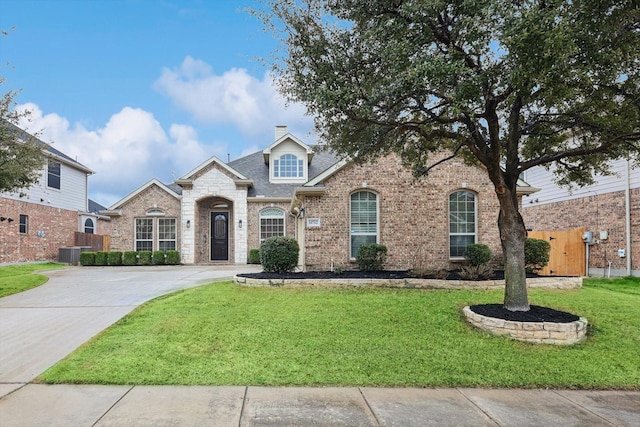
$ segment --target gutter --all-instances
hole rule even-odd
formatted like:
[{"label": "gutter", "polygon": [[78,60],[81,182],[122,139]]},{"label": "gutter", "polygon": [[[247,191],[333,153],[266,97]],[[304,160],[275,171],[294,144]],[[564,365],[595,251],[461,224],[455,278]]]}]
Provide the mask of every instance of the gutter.
[{"label": "gutter", "polygon": [[632,272],[632,268],[631,227],[631,217],[630,213],[631,209],[630,192],[631,183],[630,172],[630,161],[631,160],[627,159],[626,164],[626,186],[625,191],[626,219],[626,264],[627,276],[631,276]]}]

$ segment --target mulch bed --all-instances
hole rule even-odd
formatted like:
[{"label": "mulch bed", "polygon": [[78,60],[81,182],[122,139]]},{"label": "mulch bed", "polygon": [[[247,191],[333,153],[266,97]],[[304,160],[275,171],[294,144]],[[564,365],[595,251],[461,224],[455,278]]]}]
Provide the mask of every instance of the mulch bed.
[{"label": "mulch bed", "polygon": [[530,310],[525,312],[519,311],[510,311],[506,309],[500,304],[484,304],[469,306],[470,310],[477,314],[488,317],[510,321],[527,322],[542,322],[565,323],[570,323],[579,320],[579,317],[571,313],[560,311],[545,307],[531,305]]},{"label": "mulch bed", "polygon": [[[283,273],[274,273],[266,272],[238,274],[238,276],[259,279],[340,279],[356,279],[360,278],[373,279],[398,279],[417,278],[410,274],[409,270],[402,270],[394,271],[388,270],[371,272],[367,272],[356,270],[347,270],[340,273],[328,271],[295,272]],[[461,280],[458,270],[448,270],[446,280]],[[494,270],[494,276],[489,280],[504,280],[504,271],[500,270]],[[425,279],[443,279],[434,275],[426,275],[419,277]],[[528,272],[527,277],[532,278],[540,276]]]}]

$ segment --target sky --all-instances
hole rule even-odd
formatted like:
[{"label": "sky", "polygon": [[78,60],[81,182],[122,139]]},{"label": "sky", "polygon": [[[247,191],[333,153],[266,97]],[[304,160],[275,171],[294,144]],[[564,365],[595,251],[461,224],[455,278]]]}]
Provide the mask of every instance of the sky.
[{"label": "sky", "polygon": [[19,124],[31,133],[38,132],[41,139],[94,171],[89,180],[89,197],[108,207],[154,177],[167,184],[182,176],[213,156],[225,161],[261,150],[273,142],[275,125],[284,125],[306,143],[315,143],[312,118],[306,115],[303,105],[288,105],[275,87],[268,63],[279,44],[258,19],[244,10],[257,4],[250,0],[0,0],[0,30],[9,32],[0,38],[0,75],[6,79],[0,87],[0,95],[12,90],[19,91],[16,108],[31,110],[31,121]]}]

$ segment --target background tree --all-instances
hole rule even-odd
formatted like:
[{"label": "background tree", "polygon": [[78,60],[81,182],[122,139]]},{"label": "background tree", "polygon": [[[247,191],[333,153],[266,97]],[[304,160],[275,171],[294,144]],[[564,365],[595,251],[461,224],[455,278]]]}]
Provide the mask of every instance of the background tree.
[{"label": "background tree", "polygon": [[[11,90],[4,94],[0,100],[0,192],[11,192],[27,188],[38,182],[45,159],[44,151],[45,145],[34,136],[24,131],[16,126],[20,119],[30,116],[28,111],[18,111],[14,110],[16,92]],[[0,75],[0,85],[4,83],[4,78]]]},{"label": "background tree", "polygon": [[638,160],[640,132],[640,4],[635,0],[562,0],[459,0],[449,1],[427,0],[270,0],[265,10],[256,12],[283,41],[282,50],[276,53],[274,68],[281,90],[290,101],[305,103],[321,138],[337,153],[350,156],[355,162],[367,162],[392,152],[398,153],[419,177],[438,164],[429,162],[429,154],[444,150],[485,168],[500,203],[498,222],[505,264],[505,308],[516,312],[529,310],[524,261],[525,225],[519,212],[516,185],[521,173],[535,166],[553,166],[560,183],[591,184],[596,173],[607,174],[608,160],[626,157]]}]

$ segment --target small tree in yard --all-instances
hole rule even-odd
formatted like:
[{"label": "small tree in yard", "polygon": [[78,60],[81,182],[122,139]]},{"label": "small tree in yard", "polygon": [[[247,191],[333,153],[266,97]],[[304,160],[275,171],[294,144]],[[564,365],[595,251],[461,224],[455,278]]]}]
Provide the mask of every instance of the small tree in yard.
[{"label": "small tree in yard", "polygon": [[[636,0],[516,0],[393,1],[267,0],[267,9],[258,13],[283,42],[284,49],[274,63],[276,79],[289,102],[301,102],[315,118],[316,131],[332,150],[361,164],[391,153],[398,153],[417,178],[427,174],[431,168],[457,155],[483,168],[494,186],[500,206],[498,220],[506,277],[504,308],[513,311],[529,311],[524,252],[526,232],[516,191],[519,175],[534,166],[552,167],[561,184],[589,184],[597,173],[608,173],[609,159],[640,158],[640,9]],[[432,153],[450,153],[446,158],[433,162]]]}]

